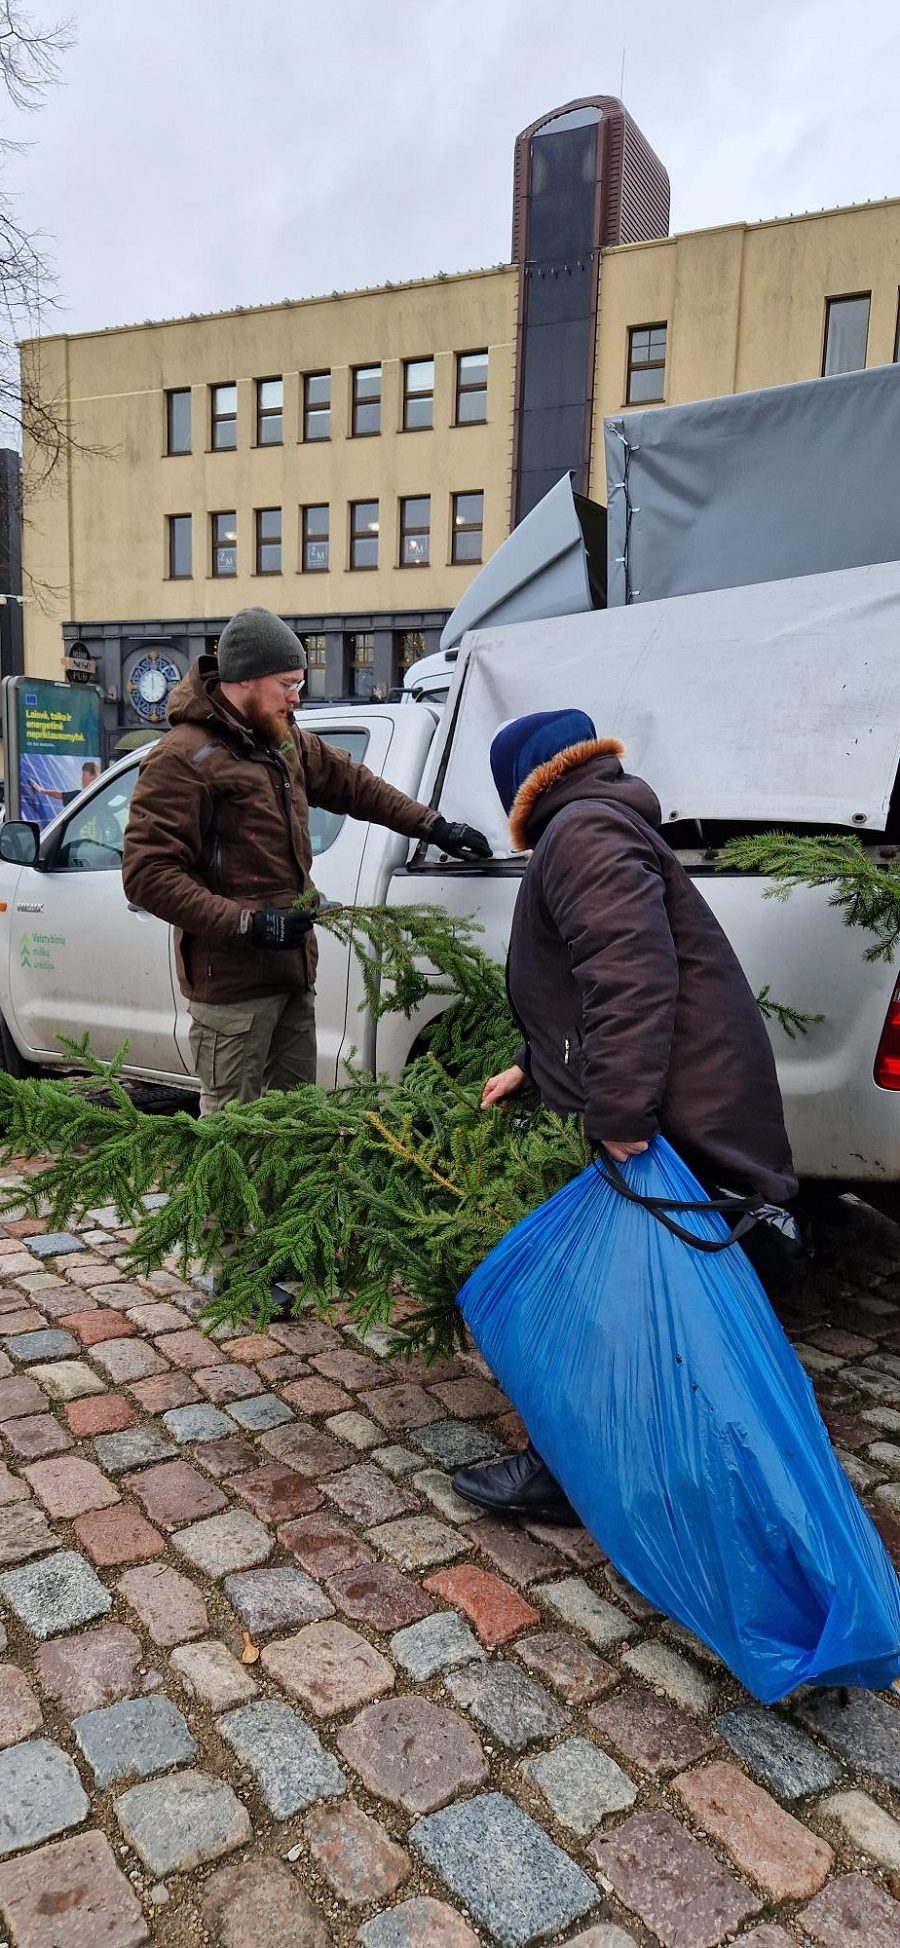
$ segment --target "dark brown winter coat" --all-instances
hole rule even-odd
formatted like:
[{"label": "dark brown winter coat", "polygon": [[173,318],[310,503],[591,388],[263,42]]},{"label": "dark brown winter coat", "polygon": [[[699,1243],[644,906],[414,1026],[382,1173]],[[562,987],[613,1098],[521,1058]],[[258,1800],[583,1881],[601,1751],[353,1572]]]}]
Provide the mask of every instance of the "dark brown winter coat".
[{"label": "dark brown winter coat", "polygon": [[517,901],[510,939],[508,977],[511,1001],[527,1038],[527,1067],[544,1104],[561,1115],[582,1111],[589,1140],[636,1141],[662,1133],[691,1165],[727,1188],[758,1192],[776,1203],[790,1199],[797,1190],[772,1051],[754,996],[727,939],[704,899],[658,832],[660,806],[647,784],[621,769],[622,745],[600,739],[565,751],[526,779],[511,810],[510,829],[517,849],[534,848]]},{"label": "dark brown winter coat", "polygon": [[256,949],[240,931],[241,912],[290,907],[297,895],[309,888],[312,862],[308,817],[310,804],[382,825],[412,837],[425,835],[435,815],[311,732],[293,727],[280,751],[263,742],[222,697],[214,658],[202,657],[173,692],[167,713],[172,727],[143,759],[125,834],[123,881],[127,899],[176,927],[180,984],[187,997],[210,1003],[224,1003],[315,984],[316,946],[313,932],[296,951]]}]

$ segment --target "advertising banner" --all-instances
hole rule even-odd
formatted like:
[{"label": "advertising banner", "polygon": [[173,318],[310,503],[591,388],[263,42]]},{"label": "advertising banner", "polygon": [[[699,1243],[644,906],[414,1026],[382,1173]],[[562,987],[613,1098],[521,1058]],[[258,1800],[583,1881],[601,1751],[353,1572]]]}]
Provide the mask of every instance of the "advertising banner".
[{"label": "advertising banner", "polygon": [[63,682],[17,676],[3,680],[3,723],[6,760],[6,816],[33,821],[43,828],[97,776],[101,769],[101,702],[99,690],[91,686],[75,687]]}]

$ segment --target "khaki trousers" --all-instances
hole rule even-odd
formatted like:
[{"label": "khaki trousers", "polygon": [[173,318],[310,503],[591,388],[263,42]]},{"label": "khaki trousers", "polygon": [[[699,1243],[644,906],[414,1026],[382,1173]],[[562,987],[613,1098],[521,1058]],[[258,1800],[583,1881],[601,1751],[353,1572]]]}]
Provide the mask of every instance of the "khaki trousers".
[{"label": "khaki trousers", "polygon": [[200,1113],[205,1117],[233,1102],[244,1103],[256,1100],[270,1089],[281,1090],[316,1081],[315,995],[313,990],[295,989],[241,1002],[211,1004],[192,1001],[187,1005],[190,1018],[189,1041],[194,1067],[201,1084]]}]

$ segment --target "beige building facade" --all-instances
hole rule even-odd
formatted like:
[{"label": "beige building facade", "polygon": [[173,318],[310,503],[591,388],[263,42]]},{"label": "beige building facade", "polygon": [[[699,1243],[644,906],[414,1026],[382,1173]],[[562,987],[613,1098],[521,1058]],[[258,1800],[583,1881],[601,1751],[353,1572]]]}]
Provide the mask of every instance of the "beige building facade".
[{"label": "beige building facade", "polygon": [[25,670],[53,678],[79,662],[102,688],[109,750],[123,733],[162,721],[168,690],[238,607],[259,602],[285,616],[306,642],[312,696],[388,694],[412,659],[437,645],[442,625],[480,564],[566,469],[582,491],[604,501],[603,417],[633,405],[673,404],[888,362],[900,354],[900,201],[668,237],[668,178],[620,102],[601,96],[554,111],[517,140],[512,262],[487,271],[224,314],[41,339],[21,348],[32,386],[61,415],[69,438],[47,481],[25,444]]}]

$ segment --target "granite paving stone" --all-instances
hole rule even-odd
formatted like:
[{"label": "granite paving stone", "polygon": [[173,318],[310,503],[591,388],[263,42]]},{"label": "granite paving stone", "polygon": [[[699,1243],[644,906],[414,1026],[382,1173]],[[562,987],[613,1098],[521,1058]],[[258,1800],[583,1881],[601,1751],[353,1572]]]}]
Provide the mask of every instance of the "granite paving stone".
[{"label": "granite paving stone", "polygon": [[14,1664],[0,1664],[0,1749],[30,1737],[42,1725],[42,1715],[40,1705],[24,1673]]},{"label": "granite paving stone", "polygon": [[532,1634],[516,1643],[513,1649],[528,1669],[545,1679],[569,1704],[581,1704],[601,1697],[619,1681],[615,1670],[586,1646],[581,1640],[568,1632],[559,1631]]},{"label": "granite paving stone", "polygon": [[80,1440],[122,1431],[130,1426],[133,1421],[133,1410],[124,1396],[115,1394],[101,1394],[70,1402],[64,1409],[68,1425],[75,1438]]},{"label": "granite paving stone", "polygon": [[472,1565],[467,1564],[439,1571],[424,1581],[424,1588],[462,1611],[470,1620],[483,1644],[491,1648],[510,1640],[523,1629],[540,1621],[540,1614],[515,1591],[498,1577]]},{"label": "granite paving stone", "polygon": [[94,1441],[94,1449],[99,1465],[110,1474],[117,1475],[132,1469],[144,1468],[174,1458],[178,1451],[154,1426],[127,1426],[124,1430],[98,1434]]},{"label": "granite paving stone", "polygon": [[51,1517],[70,1519],[88,1510],[110,1507],[120,1500],[119,1492],[96,1464],[74,1455],[61,1458],[51,1458],[28,1466],[23,1471],[34,1492]]},{"label": "granite paving stone", "polygon": [[[488,1556],[492,1563],[513,1582],[526,1586],[540,1577],[557,1573],[561,1567],[557,1553],[549,1547],[536,1541],[514,1522],[485,1519],[479,1520],[472,1538],[479,1550]],[[469,1508],[469,1519],[478,1512]]]},{"label": "granite paving stone", "polygon": [[319,1717],[331,1717],[382,1696],[394,1687],[395,1673],[391,1663],[358,1634],[337,1620],[312,1623],[288,1638],[272,1642],[262,1650],[261,1660],[265,1671],[293,1696],[297,1697]]},{"label": "granite paving stone", "polygon": [[421,1455],[414,1453],[409,1449],[399,1444],[390,1444],[377,1448],[370,1458],[395,1478],[401,1479],[421,1468]]},{"label": "granite paving stone", "polygon": [[73,1730],[79,1748],[93,1772],[96,1786],[102,1788],[129,1777],[142,1778],[195,1758],[197,1749],[182,1713],[166,1696],[151,1696],[133,1700],[122,1701],[74,1719]]},{"label": "granite paving stone", "polygon": [[443,1418],[445,1409],[421,1387],[414,1383],[402,1381],[358,1393],[359,1402],[366,1412],[384,1428],[390,1431],[420,1428]]},{"label": "granite paving stone", "polygon": [[717,1687],[685,1658],[668,1645],[658,1639],[649,1639],[623,1652],[620,1661],[622,1669],[637,1675],[668,1698],[679,1708],[699,1717],[709,1716],[717,1697]]},{"label": "granite paving stone", "polygon": [[[343,1344],[340,1334],[334,1327],[312,1319],[286,1322],[272,1322],[265,1338],[275,1341],[279,1347],[307,1358],[317,1354],[340,1349]],[[263,1357],[270,1357],[270,1347],[266,1345]]]},{"label": "granite paving stone", "polygon": [[254,1467],[260,1459],[257,1451],[246,1438],[233,1435],[219,1440],[195,1443],[192,1448],[192,1462],[202,1467],[218,1479],[224,1479]]},{"label": "granite paving stone", "polygon": [[258,1686],[250,1671],[216,1638],[177,1646],[171,1654],[171,1664],[189,1691],[209,1705],[215,1713],[246,1702],[257,1695]]},{"label": "granite paving stone", "polygon": [[25,1848],[37,1846],[56,1835],[82,1823],[88,1815],[90,1807],[73,1761],[57,1745],[46,1739],[37,1739],[15,1745],[0,1753],[0,1859]]},{"label": "granite paving stone", "polygon": [[234,1422],[218,1408],[206,1402],[198,1403],[175,1407],[162,1413],[163,1424],[179,1444],[210,1441],[234,1435]]},{"label": "granite paving stone", "polygon": [[466,1535],[430,1515],[418,1514],[380,1523],[367,1530],[367,1539],[407,1571],[416,1571],[436,1564],[450,1561],[471,1550],[472,1542]]},{"label": "granite paving stone", "polygon": [[604,1878],[623,1905],[637,1915],[667,1948],[713,1948],[741,1923],[760,1911],[761,1900],[722,1866],[708,1846],[690,1836],[669,1813],[661,1811],[631,1816],[607,1836],[594,1839],[590,1849]]},{"label": "granite paving stone", "polygon": [[30,1501],[20,1501],[0,1508],[0,1566],[22,1562],[30,1557],[38,1556],[59,1546],[58,1539],[49,1527],[45,1515]]},{"label": "granite paving stone", "polygon": [[444,1679],[445,1687],[459,1704],[463,1705],[488,1732],[509,1750],[519,1752],[535,1741],[549,1739],[565,1728],[570,1716],[533,1677],[519,1667],[502,1661],[491,1660],[471,1664],[463,1669],[451,1670]]},{"label": "granite paving stone", "polygon": [[420,1495],[424,1495],[441,1516],[459,1526],[470,1525],[480,1520],[478,1509],[463,1500],[454,1491],[450,1476],[437,1469],[425,1469],[414,1473],[411,1485]]},{"label": "granite paving stone", "polygon": [[123,1697],[130,1696],[140,1688],[140,1668],[143,1662],[142,1645],[134,1632],[117,1622],[109,1622],[38,1646],[35,1656],[35,1669],[39,1684],[46,1695],[70,1717],[94,1711]]},{"label": "granite paving stone", "polygon": [[[568,1948],[637,1948],[634,1935],[615,1923],[602,1922],[570,1939]],[[756,1932],[744,1938],[746,1943],[752,1942],[754,1948],[792,1948],[792,1944],[777,1930],[782,1939],[764,1944]]]},{"label": "granite paving stone", "polygon": [[198,1402],[201,1397],[197,1387],[188,1374],[170,1370],[129,1385],[129,1391],[134,1399],[147,1413],[162,1415],[167,1411]]},{"label": "granite paving stone", "polygon": [[244,1845],[252,1835],[249,1816],[230,1786],[197,1769],[131,1787],[115,1801],[115,1812],[125,1841],[134,1848],[150,1873],[160,1879],[174,1872],[184,1872]]},{"label": "granite paving stone", "polygon": [[467,1377],[432,1386],[430,1392],[452,1416],[464,1419],[478,1419],[503,1413],[510,1406],[499,1388],[479,1377]]},{"label": "granite paving stone", "polygon": [[64,1232],[46,1232],[34,1235],[30,1240],[29,1249],[37,1258],[46,1258],[82,1252],[85,1248],[83,1240],[74,1233]]},{"label": "granite paving stone", "polygon": [[376,1916],[361,1928],[357,1938],[363,1948],[478,1948],[478,1938],[462,1917],[445,1903],[426,1896],[419,1896],[404,1901]]},{"label": "granite paving stone", "polygon": [[304,1830],[313,1859],[336,1895],[349,1906],[387,1900],[409,1876],[411,1865],[409,1854],[392,1840],[383,1826],[350,1800],[341,1804],[315,1808],[304,1820]]},{"label": "granite paving stone", "polygon": [[218,1871],[205,1883],[201,1909],[203,1923],[216,1948],[246,1948],[253,1942],[260,1948],[333,1948],[333,1933],[286,1864],[278,1859],[247,1859]]},{"label": "granite paving stone", "polygon": [[459,1793],[483,1784],[489,1770],[479,1739],[470,1725],[458,1714],[412,1694],[371,1704],[338,1733],[337,1746],[371,1793],[415,1816],[445,1805]]},{"label": "granite paving stone", "polygon": [[346,1790],[346,1777],[336,1760],[325,1750],[317,1736],[292,1707],[279,1701],[266,1699],[235,1709],[218,1720],[217,1730],[243,1765],[249,1768],[269,1810],[279,1819],[286,1819],[319,1800],[337,1797]]},{"label": "granite paving stone", "polygon": [[89,1347],[109,1339],[132,1336],[138,1328],[122,1314],[108,1308],[92,1304],[91,1308],[61,1316],[60,1326],[77,1337],[83,1346]]},{"label": "granite paving stone", "polygon": [[824,1791],[843,1776],[843,1769],[828,1751],[816,1744],[788,1720],[768,1708],[757,1706],[727,1712],[716,1718],[714,1728],[752,1773],[778,1797],[793,1801],[812,1793]]},{"label": "granite paving stone", "polygon": [[0,1867],[0,1907],[18,1948],[138,1948],[149,1939],[148,1928],[135,1893],[116,1864],[112,1849],[104,1834],[91,1830],[51,1844]]},{"label": "granite paving stone", "polygon": [[178,1307],[164,1300],[140,1302],[127,1306],[127,1317],[141,1333],[155,1335],[187,1327],[190,1323],[188,1315]]},{"label": "granite paving stone", "polygon": [[7,1337],[4,1342],[7,1353],[16,1361],[31,1363],[45,1362],[76,1357],[80,1349],[77,1338],[67,1331],[52,1328],[16,1334]]},{"label": "granite paving stone", "polygon": [[173,1536],[173,1546],[200,1571],[216,1579],[238,1570],[254,1566],[266,1560],[273,1548],[273,1538],[257,1518],[247,1511],[231,1507],[225,1513],[214,1515],[176,1532]]},{"label": "granite paving stone", "polygon": [[522,1776],[538,1787],[557,1820],[581,1837],[587,1837],[611,1814],[630,1809],[637,1797],[637,1788],[613,1759],[588,1740],[574,1736],[552,1750],[522,1762],[519,1768]]},{"label": "granite paving stone", "polygon": [[390,1647],[392,1658],[415,1681],[422,1682],[446,1670],[481,1659],[485,1653],[469,1626],[454,1612],[438,1612],[396,1632],[391,1638]]},{"label": "granite paving stone", "polygon": [[835,1857],[830,1846],[777,1804],[773,1797],[728,1761],[714,1761],[675,1779],[672,1789],[698,1825],[731,1856],[738,1868],[758,1885],[770,1900],[809,1898],[823,1885]]},{"label": "granite paving stone", "polygon": [[111,1598],[93,1568],[76,1552],[63,1551],[0,1576],[0,1597],[7,1602],[26,1629],[35,1637],[45,1640],[78,1627],[108,1613],[111,1607]]},{"label": "granite paving stone", "polygon": [[330,1519],[327,1514],[313,1515],[285,1524],[278,1532],[281,1543],[292,1552],[311,1575],[318,1578],[330,1578],[376,1562],[374,1552],[344,1524]]},{"label": "granite paving stone", "polygon": [[428,1426],[419,1426],[409,1433],[409,1442],[438,1466],[451,1472],[490,1459],[501,1452],[497,1441],[483,1431],[463,1422],[441,1419]]},{"label": "granite paving stone", "polygon": [[140,1380],[152,1375],[163,1373],[167,1368],[167,1362],[150,1343],[138,1337],[127,1336],[116,1339],[108,1340],[92,1348],[92,1358],[113,1384]]},{"label": "granite paving stone", "polygon": [[873,1880],[863,1874],[853,1873],[831,1881],[800,1914],[800,1923],[809,1939],[818,1948],[895,1948],[900,1936],[900,1904]]},{"label": "granite paving stone", "polygon": [[900,1788],[900,1713],[874,1693],[854,1689],[845,1703],[832,1691],[813,1693],[798,1706],[797,1714],[805,1726],[827,1742],[841,1757],[864,1774],[873,1776],[896,1788]]},{"label": "granite paving stone", "polygon": [[[16,1353],[10,1342],[15,1338],[32,1335],[38,1331],[44,1332],[46,1328],[46,1319],[36,1307],[20,1295],[18,1301],[18,1308],[14,1311],[6,1311],[2,1317],[2,1332],[5,1336],[6,1352],[3,1356],[27,1362],[29,1352]],[[47,1356],[51,1358],[55,1356],[51,1351]],[[41,1354],[35,1353],[34,1357],[38,1358]]]},{"label": "granite paving stone", "polygon": [[581,1577],[569,1577],[555,1583],[542,1585],[532,1591],[535,1598],[565,1623],[583,1631],[598,1651],[605,1651],[638,1635],[638,1627],[631,1618],[596,1594]]},{"label": "granite paving stone", "polygon": [[266,1333],[258,1332],[248,1335],[238,1335],[227,1342],[229,1359],[254,1365],[260,1363],[263,1359],[283,1354],[283,1348],[278,1340]]},{"label": "granite paving stone", "polygon": [[212,1340],[192,1326],[186,1328],[168,1332],[156,1341],[158,1351],[173,1365],[191,1371],[199,1367],[209,1367],[224,1364],[224,1356]]},{"label": "granite paving stone", "polygon": [[311,1374],[291,1381],[283,1389],[283,1398],[302,1415],[317,1415],[334,1414],[346,1409],[352,1409],[352,1397],[342,1388],[319,1375]]},{"label": "granite paving stone", "polygon": [[32,1377],[23,1375],[0,1379],[0,1425],[16,1418],[45,1412],[47,1408],[46,1395]]},{"label": "granite paving stone", "polygon": [[263,1522],[283,1523],[315,1510],[322,1503],[322,1496],[316,1487],[295,1471],[275,1461],[242,1473],[235,1484],[234,1491]]},{"label": "granite paving stone", "polygon": [[264,1390],[263,1383],[255,1369],[247,1365],[236,1362],[225,1362],[219,1365],[194,1370],[194,1378],[198,1387],[208,1400],[220,1406],[233,1401],[261,1394]]},{"label": "granite paving stone", "polygon": [[362,1463],[347,1467],[324,1483],[325,1493],[350,1520],[367,1526],[388,1521],[415,1508],[415,1499],[388,1477],[380,1467],[370,1463]]},{"label": "granite paving stone", "polygon": [[209,1627],[206,1605],[201,1592],[194,1583],[166,1564],[154,1563],[127,1570],[118,1581],[117,1588],[142,1621],[155,1643],[165,1648],[207,1634]]},{"label": "granite paving stone", "polygon": [[232,1420],[245,1429],[252,1432],[267,1431],[294,1420],[293,1409],[273,1393],[262,1393],[253,1397],[232,1400],[228,1410]]},{"label": "granite paving stone", "polygon": [[29,1491],[28,1484],[17,1475],[13,1474],[5,1464],[0,1463],[0,1507],[4,1507],[25,1499],[29,1499]]},{"label": "granite paving stone", "polygon": [[3,1438],[15,1455],[23,1459],[36,1460],[73,1448],[74,1443],[71,1434],[48,1412],[5,1422],[2,1431]]},{"label": "granite paving stone", "polygon": [[104,1394],[106,1390],[104,1382],[94,1370],[83,1360],[60,1360],[54,1364],[41,1364],[30,1369],[30,1376],[51,1399],[64,1403]]},{"label": "granite paving stone", "polygon": [[333,1614],[333,1604],[317,1584],[301,1570],[286,1565],[240,1572],[225,1579],[222,1589],[236,1615],[255,1638],[296,1624],[325,1619]]},{"label": "granite paving stone", "polygon": [[410,1844],[427,1866],[438,1874],[473,1917],[502,1948],[523,1948],[574,1923],[600,1902],[599,1890],[575,1864],[507,1795],[492,1792],[449,1807],[417,1822],[410,1832]]},{"label": "granite paving stone", "polygon": [[151,1520],[167,1531],[221,1511],[227,1507],[227,1497],[216,1484],[186,1461],[176,1458],[128,1476],[126,1485],[138,1497]]},{"label": "granite paving stone", "polygon": [[658,1779],[663,1779],[697,1762],[714,1750],[716,1741],[707,1728],[686,1717],[666,1700],[634,1687],[624,1687],[588,1711],[588,1717],[603,1746],[611,1745],[628,1763]]},{"label": "granite paving stone", "polygon": [[405,1576],[391,1564],[372,1562],[328,1579],[328,1589],[337,1607],[348,1617],[383,1633],[398,1629],[428,1615],[433,1608],[432,1600],[414,1580]]},{"label": "granite paving stone", "polygon": [[369,1417],[351,1409],[329,1416],[325,1422],[325,1428],[337,1438],[359,1451],[367,1451],[377,1446],[383,1440],[383,1430],[374,1423]]},{"label": "granite paving stone", "polygon": [[819,1822],[829,1830],[833,1828],[856,1848],[889,1873],[900,1875],[900,1823],[868,1794],[860,1791],[849,1791],[835,1794],[820,1802],[816,1810]]},{"label": "granite paving stone", "polygon": [[86,1513],[75,1520],[74,1527],[78,1544],[98,1567],[122,1566],[129,1563],[144,1562],[162,1554],[165,1548],[164,1540],[132,1503],[123,1502],[118,1507]]},{"label": "granite paving stone", "polygon": [[527,1521],[525,1525],[530,1535],[551,1547],[579,1569],[589,1569],[603,1565],[608,1560],[593,1538],[584,1528],[563,1527]]},{"label": "granite paving stone", "polygon": [[353,1451],[323,1430],[301,1421],[294,1420],[263,1434],[260,1445],[272,1457],[283,1462],[305,1476],[314,1480],[350,1465],[353,1460]]}]

